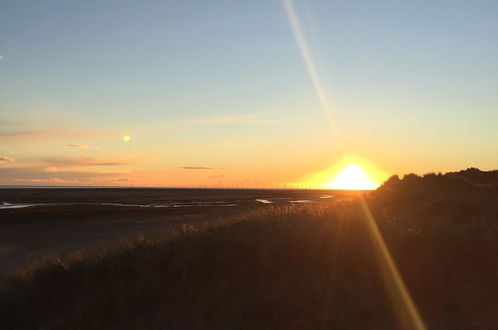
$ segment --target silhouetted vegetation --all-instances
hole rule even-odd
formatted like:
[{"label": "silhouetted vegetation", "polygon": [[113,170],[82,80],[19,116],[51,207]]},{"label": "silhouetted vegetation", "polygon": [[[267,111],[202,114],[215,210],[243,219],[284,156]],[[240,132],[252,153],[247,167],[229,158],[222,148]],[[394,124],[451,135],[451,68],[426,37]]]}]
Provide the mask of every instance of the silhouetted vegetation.
[{"label": "silhouetted vegetation", "polygon": [[0,328],[7,329],[400,329],[396,314],[398,303],[390,300],[364,214],[359,204],[359,198],[365,198],[421,314],[431,329],[464,329],[471,326],[498,327],[498,289],[498,196],[496,186],[471,169],[458,174],[393,177],[375,192],[350,200],[321,205],[266,207],[215,225],[187,226],[181,231],[166,233],[163,239],[154,241],[144,239],[99,257],[78,255],[66,263],[55,260],[36,266],[14,276],[4,284],[0,296]]}]

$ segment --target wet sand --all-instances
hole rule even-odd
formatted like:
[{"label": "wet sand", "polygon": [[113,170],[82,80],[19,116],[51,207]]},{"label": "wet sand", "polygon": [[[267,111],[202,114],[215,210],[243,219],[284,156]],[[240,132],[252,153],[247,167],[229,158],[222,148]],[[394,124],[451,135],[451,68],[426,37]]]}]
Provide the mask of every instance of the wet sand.
[{"label": "wet sand", "polygon": [[[19,209],[8,212],[1,212],[0,231],[0,273],[4,274],[23,267],[39,259],[58,256],[65,257],[78,250],[85,250],[91,252],[121,244],[125,240],[134,240],[138,235],[155,236],[184,224],[211,221],[234,213],[233,211],[217,210],[168,210],[155,210],[131,209],[125,210],[113,207],[42,207],[35,209]],[[5,213],[9,213],[6,220]]]},{"label": "wet sand", "polygon": [[[78,250],[91,252],[121,244],[125,240],[133,239],[140,235],[153,236],[186,224],[211,221],[238,214],[260,207],[268,207],[275,204],[290,205],[306,202],[319,203],[329,202],[334,199],[329,196],[349,196],[346,192],[295,190],[232,190],[198,189],[133,189],[59,188],[53,189],[43,188],[5,189],[0,189],[0,203],[45,204],[40,206],[23,208],[0,209],[0,274],[3,275],[46,257],[60,256],[65,257]],[[172,207],[144,207],[108,205],[110,203],[133,205],[172,205]]]}]

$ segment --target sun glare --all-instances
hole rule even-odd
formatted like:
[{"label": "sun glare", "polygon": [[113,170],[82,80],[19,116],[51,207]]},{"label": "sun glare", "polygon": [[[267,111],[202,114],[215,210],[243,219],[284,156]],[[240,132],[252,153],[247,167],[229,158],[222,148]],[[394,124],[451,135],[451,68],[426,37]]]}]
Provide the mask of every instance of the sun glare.
[{"label": "sun glare", "polygon": [[330,182],[329,186],[333,189],[346,190],[372,190],[377,188],[379,184],[373,182],[369,179],[368,175],[364,169],[358,165],[354,164],[349,164],[335,177],[334,181]]},{"label": "sun glare", "polygon": [[310,188],[321,189],[352,190],[373,190],[377,188],[388,178],[388,174],[370,162],[364,159],[354,155],[347,155],[337,162],[335,166],[327,168],[321,171],[310,174],[302,178],[299,183],[289,183],[290,186],[299,186],[303,185]]}]

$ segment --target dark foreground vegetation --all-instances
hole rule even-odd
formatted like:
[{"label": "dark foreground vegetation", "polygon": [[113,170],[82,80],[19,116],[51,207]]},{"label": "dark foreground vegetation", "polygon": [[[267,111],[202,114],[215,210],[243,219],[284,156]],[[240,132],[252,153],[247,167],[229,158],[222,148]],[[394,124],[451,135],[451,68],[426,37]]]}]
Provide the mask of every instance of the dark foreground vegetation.
[{"label": "dark foreground vegetation", "polygon": [[485,183],[467,179],[466,174],[433,175],[422,178],[411,175],[401,179],[393,177],[376,192],[346,201],[321,205],[267,207],[212,225],[186,226],[180,231],[166,233],[163,239],[152,241],[143,239],[115,251],[103,253],[100,257],[77,255],[69,262],[52,261],[32,267],[14,276],[4,283],[0,295],[0,329],[402,329],[405,323],[397,317],[401,302],[392,298],[392,283],[387,283],[383,266],[362,205],[364,200],[371,211],[410,293],[428,329],[497,329],[498,325],[498,187],[488,179]]}]

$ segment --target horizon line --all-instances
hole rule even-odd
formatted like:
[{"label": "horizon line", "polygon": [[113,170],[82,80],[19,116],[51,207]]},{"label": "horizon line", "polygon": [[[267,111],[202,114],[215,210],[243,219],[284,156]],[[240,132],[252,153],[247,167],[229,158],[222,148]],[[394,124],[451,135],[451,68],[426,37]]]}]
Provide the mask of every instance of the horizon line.
[{"label": "horizon line", "polygon": [[119,189],[194,189],[217,190],[305,190],[328,191],[373,191],[376,189],[365,189],[361,190],[351,189],[317,188],[284,187],[235,187],[223,186],[219,187],[203,186],[115,186],[105,185],[101,186],[95,185],[90,185],[86,186],[82,185],[73,186],[67,185],[0,185],[0,189],[48,189],[52,188],[57,189]]}]

